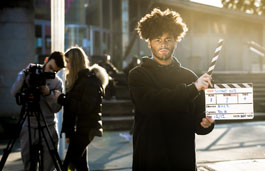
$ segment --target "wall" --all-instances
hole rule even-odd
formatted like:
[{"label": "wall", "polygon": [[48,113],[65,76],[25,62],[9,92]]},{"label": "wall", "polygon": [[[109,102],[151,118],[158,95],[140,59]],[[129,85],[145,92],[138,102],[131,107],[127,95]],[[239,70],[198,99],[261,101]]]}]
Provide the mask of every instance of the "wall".
[{"label": "wall", "polygon": [[34,56],[34,16],[33,9],[27,8],[23,8],[16,7],[12,8],[4,8],[0,10],[0,67],[0,105],[0,109],[1,107],[0,115],[10,115],[19,113],[20,109],[20,106],[16,105],[15,98],[10,96],[10,89],[12,84],[15,80],[18,72],[24,68],[29,64],[27,63],[33,62]]}]

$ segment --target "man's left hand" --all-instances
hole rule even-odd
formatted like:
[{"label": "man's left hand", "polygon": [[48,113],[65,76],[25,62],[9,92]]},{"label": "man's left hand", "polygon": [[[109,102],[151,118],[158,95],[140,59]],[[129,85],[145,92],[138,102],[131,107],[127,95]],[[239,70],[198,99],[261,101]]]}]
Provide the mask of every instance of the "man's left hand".
[{"label": "man's left hand", "polygon": [[40,89],[43,95],[46,96],[44,95],[49,95],[50,94],[50,90],[48,86],[46,85],[44,86],[40,86]]},{"label": "man's left hand", "polygon": [[209,128],[214,122],[214,120],[208,117],[204,117],[206,118],[203,118],[201,123],[200,123],[203,128]]}]

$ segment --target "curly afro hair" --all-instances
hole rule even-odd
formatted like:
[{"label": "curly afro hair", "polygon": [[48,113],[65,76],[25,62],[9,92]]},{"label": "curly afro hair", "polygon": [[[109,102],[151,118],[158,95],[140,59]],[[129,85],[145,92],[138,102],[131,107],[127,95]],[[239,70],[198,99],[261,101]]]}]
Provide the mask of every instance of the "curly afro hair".
[{"label": "curly afro hair", "polygon": [[151,13],[152,14],[146,14],[138,23],[138,25],[136,29],[141,39],[147,41],[160,36],[164,33],[167,33],[171,35],[179,42],[185,35],[188,30],[188,29],[185,23],[183,23],[182,19],[178,13],[174,11],[168,9],[164,11],[162,11],[158,8],[154,8]]}]

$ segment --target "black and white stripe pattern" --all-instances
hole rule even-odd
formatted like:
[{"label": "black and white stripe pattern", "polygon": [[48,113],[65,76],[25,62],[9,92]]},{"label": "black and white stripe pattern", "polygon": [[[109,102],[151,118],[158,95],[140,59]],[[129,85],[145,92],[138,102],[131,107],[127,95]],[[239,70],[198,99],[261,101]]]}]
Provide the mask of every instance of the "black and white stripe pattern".
[{"label": "black and white stripe pattern", "polygon": [[223,39],[219,39],[217,48],[215,50],[214,57],[213,57],[209,68],[207,73],[208,75],[212,75],[214,69],[218,58],[223,45]]},{"label": "black and white stripe pattern", "polygon": [[214,84],[214,88],[216,89],[227,88],[225,89],[232,88],[253,88],[253,84],[251,83],[226,83],[222,84]]}]

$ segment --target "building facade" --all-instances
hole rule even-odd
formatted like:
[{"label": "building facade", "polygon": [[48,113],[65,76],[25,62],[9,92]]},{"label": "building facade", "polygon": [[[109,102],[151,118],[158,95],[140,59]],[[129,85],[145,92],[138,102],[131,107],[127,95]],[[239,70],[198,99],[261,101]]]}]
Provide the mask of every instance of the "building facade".
[{"label": "building facade", "polygon": [[[220,38],[224,39],[224,46],[222,50],[214,72],[264,72],[264,59],[256,54],[250,51],[247,45],[247,41],[254,41],[261,45],[265,46],[265,18],[261,16],[251,15],[235,11],[193,3],[188,0],[80,0],[65,0],[65,49],[77,45],[83,47],[89,56],[100,55],[107,53],[111,55],[112,61],[117,68],[121,69],[126,66],[134,55],[140,56],[151,55],[146,43],[140,39],[135,30],[138,20],[155,7],[162,9],[172,9],[177,11],[183,18],[189,29],[188,33],[183,40],[179,43],[174,55],[179,59],[183,66],[190,68],[199,74],[208,70],[209,65],[218,41]],[[12,84],[15,80],[17,73],[29,63],[42,63],[44,57],[51,53],[50,10],[50,0],[22,0],[20,1],[5,1],[1,2],[0,17],[0,41],[1,47],[0,61],[1,65],[0,80],[0,93],[1,97],[0,104],[1,109],[0,116],[11,116],[19,113],[20,107],[16,105],[15,98],[10,96],[9,91]]]},{"label": "building facade", "polygon": [[[252,41],[256,42],[261,45],[265,45],[265,17],[263,16],[249,15],[242,12],[198,4],[185,0],[156,0],[150,5],[151,9],[140,9],[140,17],[144,16],[146,11],[150,12],[152,8],[157,7],[163,10],[168,8],[177,11],[181,16],[189,29],[184,39],[179,43],[175,53],[175,55],[183,65],[199,73],[207,71],[209,66],[219,39],[224,39],[224,45],[217,63],[215,71],[220,72],[265,72],[263,57],[260,56],[250,51],[247,42]],[[127,57],[129,58],[135,54],[142,56],[145,55],[151,55],[146,43],[137,37],[135,40]],[[131,34],[136,31],[131,30]]]}]

